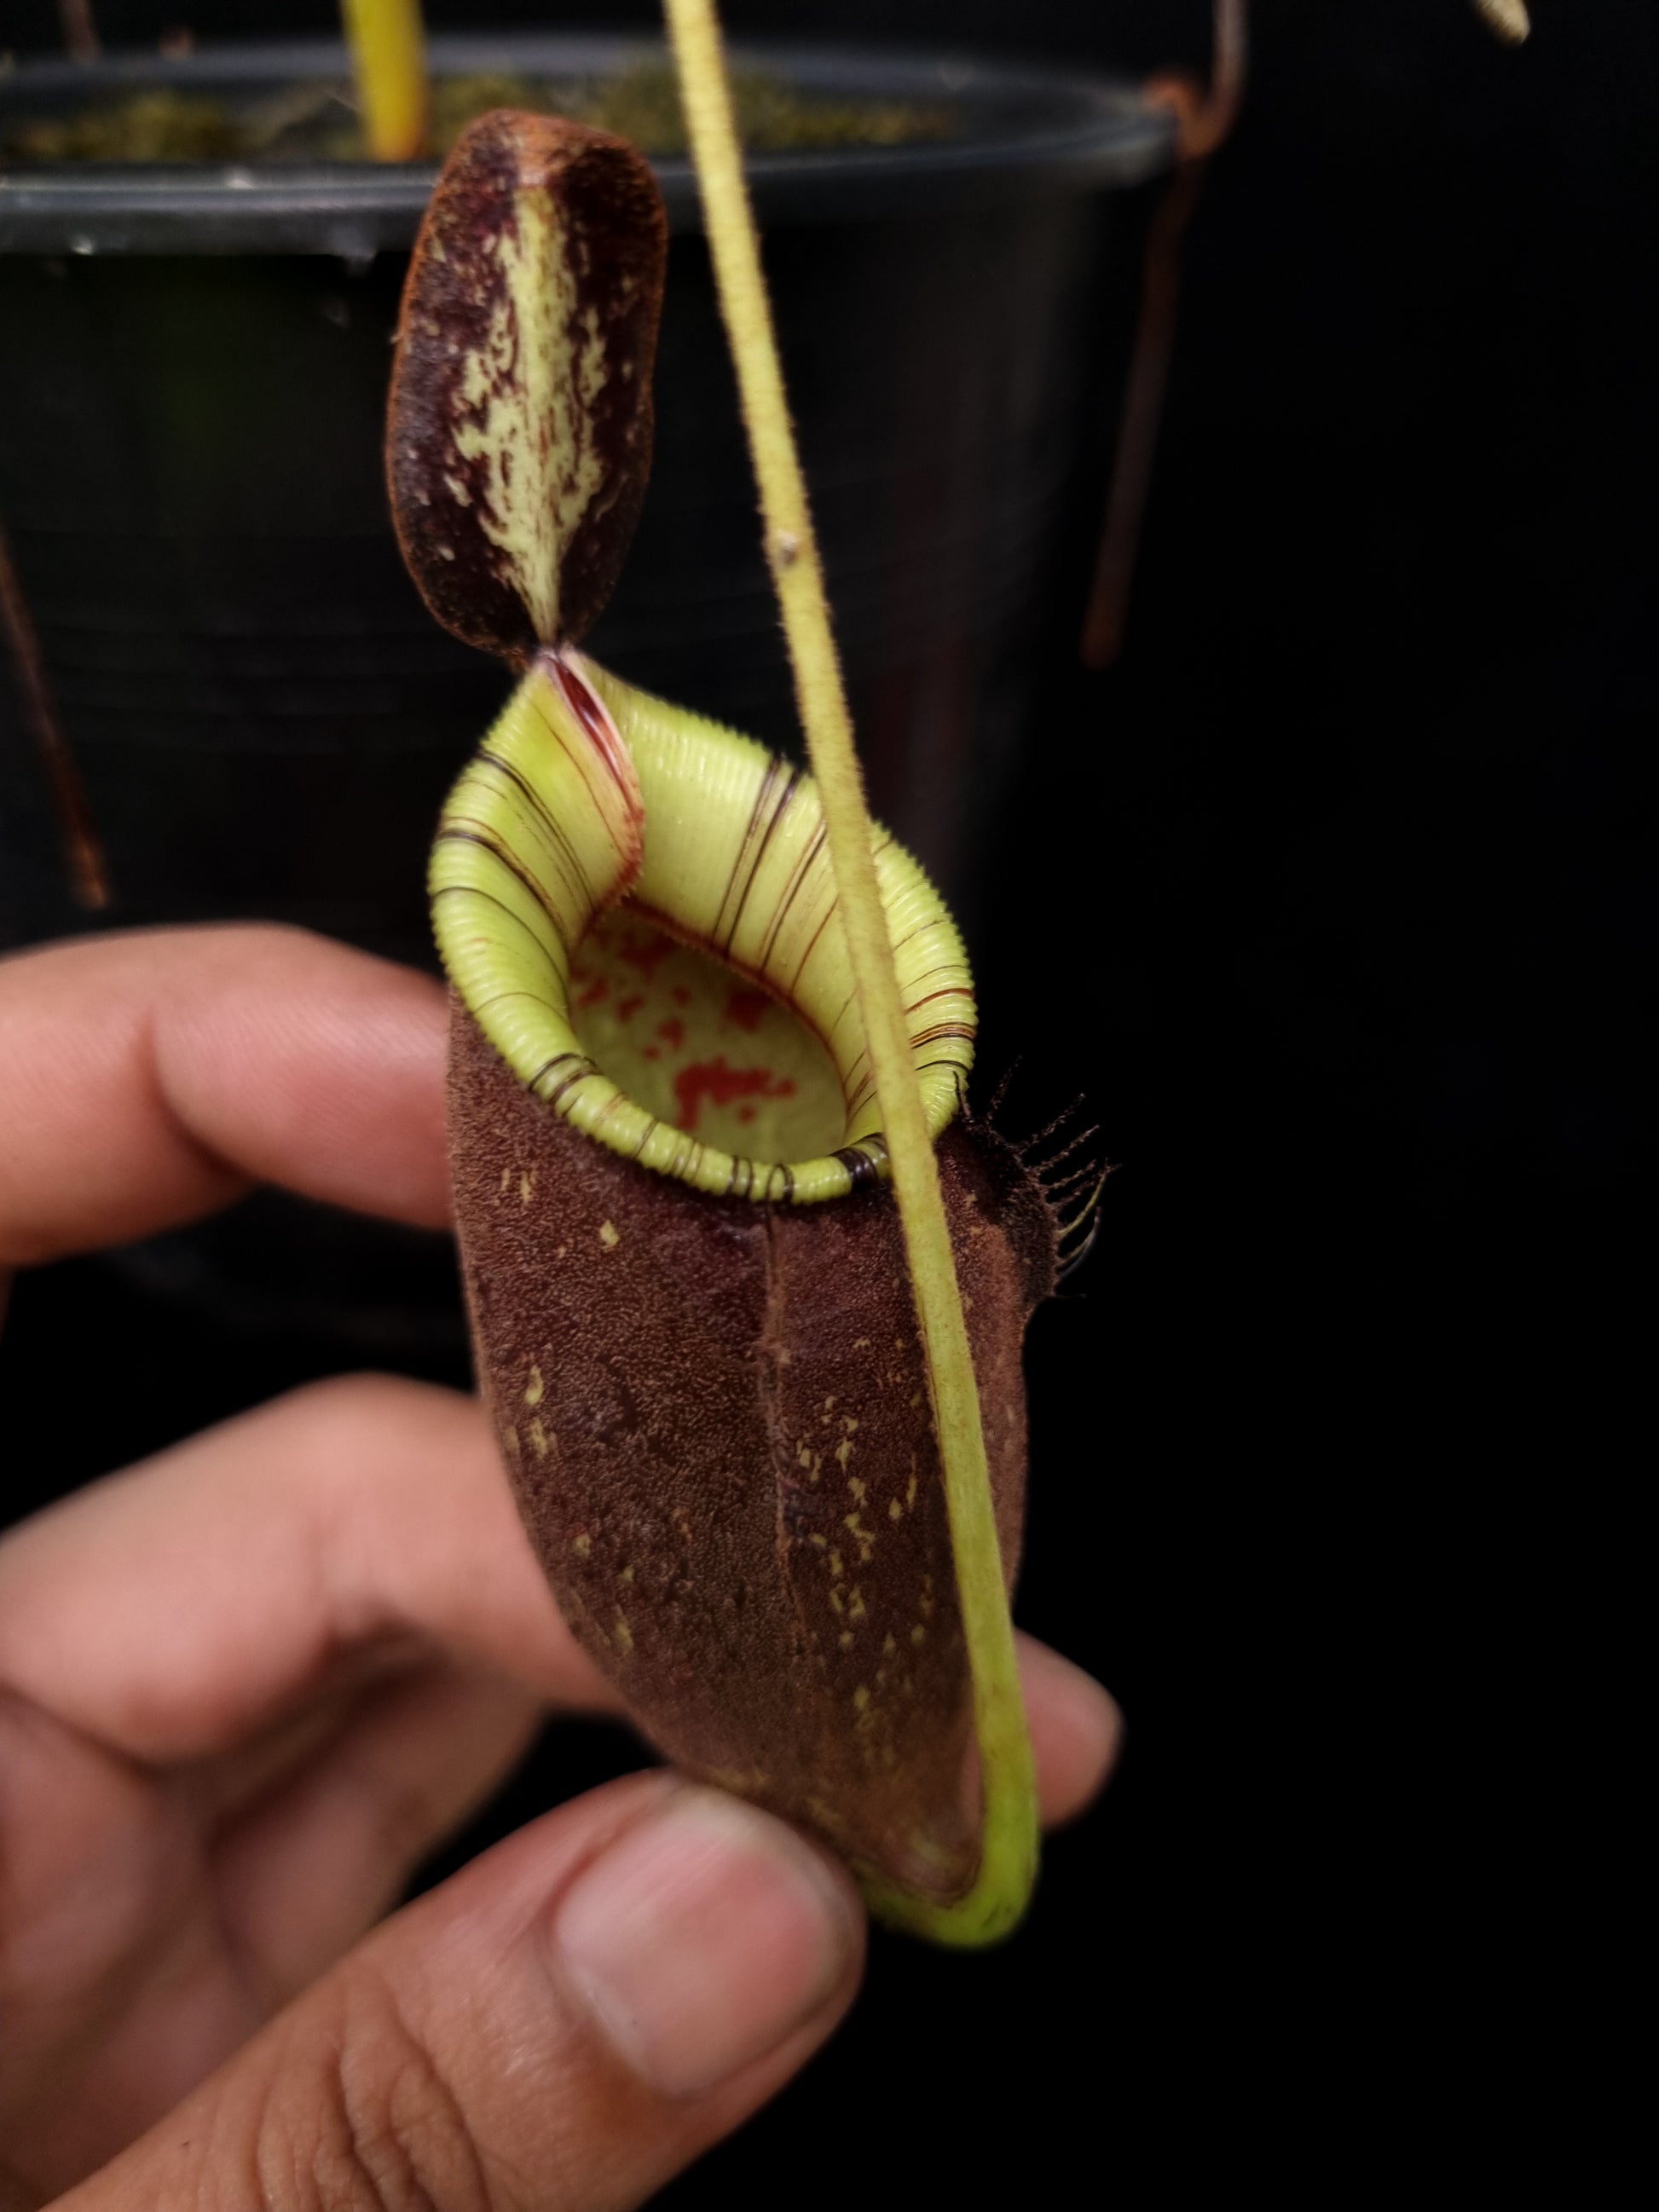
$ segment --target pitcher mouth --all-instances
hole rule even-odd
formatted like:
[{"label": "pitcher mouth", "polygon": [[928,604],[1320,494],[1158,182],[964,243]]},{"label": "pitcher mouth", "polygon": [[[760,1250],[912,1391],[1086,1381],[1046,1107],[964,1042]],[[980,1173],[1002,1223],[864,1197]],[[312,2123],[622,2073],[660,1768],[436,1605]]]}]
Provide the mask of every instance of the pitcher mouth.
[{"label": "pitcher mouth", "polygon": [[[429,876],[435,934],[449,978],[479,1026],[525,1085],[584,1133],[643,1166],[713,1194],[801,1204],[834,1199],[885,1178],[888,1164],[815,782],[745,737],[636,690],[568,648],[539,653],[444,807]],[[930,1135],[936,1140],[958,1109],[972,1058],[976,1010],[961,937],[939,895],[909,853],[879,830],[873,849]]]}]

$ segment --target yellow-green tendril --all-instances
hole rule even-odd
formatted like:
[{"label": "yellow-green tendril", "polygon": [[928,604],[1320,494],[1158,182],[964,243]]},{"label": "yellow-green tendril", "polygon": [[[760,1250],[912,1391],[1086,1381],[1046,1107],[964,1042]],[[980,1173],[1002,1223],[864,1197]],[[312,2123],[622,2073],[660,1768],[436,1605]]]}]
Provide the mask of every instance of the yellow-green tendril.
[{"label": "yellow-green tendril", "polygon": [[343,16],[352,53],[364,135],[373,160],[397,163],[417,159],[427,150],[429,100],[424,35],[419,0],[343,0]]},{"label": "yellow-green tendril", "polygon": [[871,848],[870,830],[819,560],[793,431],[738,147],[720,33],[712,0],[665,0],[710,246],[761,496],[769,558],[782,612],[802,722],[819,791],[902,1226],[943,1468],[963,1621],[971,1670],[983,1801],[980,1870],[970,1891],[957,1903],[940,1905],[878,1877],[865,1881],[866,1899],[883,1917],[944,1943],[978,1945],[1006,1935],[1024,1911],[1035,1876],[1038,1837],[1034,1771],[995,1527],[975,1374],[928,1126],[917,1084]]}]

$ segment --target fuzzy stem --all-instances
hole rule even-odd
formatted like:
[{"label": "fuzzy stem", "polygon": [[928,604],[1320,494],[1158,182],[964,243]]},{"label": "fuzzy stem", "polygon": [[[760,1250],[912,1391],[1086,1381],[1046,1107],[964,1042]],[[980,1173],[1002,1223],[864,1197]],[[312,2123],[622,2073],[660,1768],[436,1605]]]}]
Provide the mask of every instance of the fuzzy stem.
[{"label": "fuzzy stem", "polygon": [[0,525],[0,633],[10,650],[25,717],[31,726],[56,809],[70,884],[78,903],[88,911],[100,911],[110,906],[112,895],[107,866],[73,749],[61,720],[36,626],[10,553],[3,523]]},{"label": "fuzzy stem", "polygon": [[1207,89],[1181,73],[1154,77],[1143,89],[1146,105],[1173,109],[1177,126],[1177,166],[1150,225],[1145,253],[1140,311],[1132,351],[1099,549],[1079,647],[1083,665],[1098,672],[1113,665],[1121,653],[1175,336],[1181,276],[1181,242],[1198,199],[1207,160],[1226,140],[1237,118],[1244,90],[1248,43],[1247,0],[1213,0],[1212,65]]},{"label": "fuzzy stem", "polygon": [[429,100],[423,28],[419,0],[342,0],[344,21],[352,52],[363,131],[373,160],[392,162],[416,160],[427,150]]},{"label": "fuzzy stem", "polygon": [[1037,1849],[1035,1778],[994,1520],[977,1389],[933,1152],[927,1132],[872,850],[872,836],[803,475],[794,442],[713,0],[664,0],[724,317],[733,356],[804,732],[822,800],[840,906],[882,1114],[932,1397],[973,1687],[983,1802],[980,1871],[970,1892],[948,1906],[869,1878],[866,1898],[884,1918],[945,1943],[980,1945],[1009,1932],[1024,1910],[1035,1876]]}]

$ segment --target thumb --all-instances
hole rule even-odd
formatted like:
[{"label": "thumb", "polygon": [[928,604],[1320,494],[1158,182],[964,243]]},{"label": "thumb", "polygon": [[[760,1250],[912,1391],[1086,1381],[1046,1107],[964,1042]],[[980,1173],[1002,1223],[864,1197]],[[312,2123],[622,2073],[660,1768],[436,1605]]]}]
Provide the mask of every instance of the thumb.
[{"label": "thumb", "polygon": [[851,2001],[862,1959],[862,1919],[846,1876],[797,1834],[761,1811],[670,1775],[653,1772],[604,1789],[531,1825],[384,1923],[148,2134],[62,2200],[60,2212],[211,2203],[218,2212],[315,2212],[418,2205],[440,2212],[549,2207],[586,2212],[635,2205],[765,2100],[824,2039]]}]

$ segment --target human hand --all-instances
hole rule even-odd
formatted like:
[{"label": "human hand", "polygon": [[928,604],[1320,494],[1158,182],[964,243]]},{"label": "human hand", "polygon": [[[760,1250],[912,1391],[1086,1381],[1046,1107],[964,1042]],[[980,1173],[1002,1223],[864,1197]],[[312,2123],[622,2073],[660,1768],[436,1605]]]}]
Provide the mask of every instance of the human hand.
[{"label": "human hand", "polygon": [[[546,1710],[614,1710],[614,1699],[566,1631],[528,1547],[477,1401],[404,1380],[362,1376],[301,1390],[76,1494],[0,1540],[0,2212],[70,2189],[82,2210],[211,2199],[216,2207],[544,2206],[582,2212],[636,2203],[769,2096],[836,2026],[860,1975],[862,1921],[846,1874],[813,1844],[762,1812],[659,1771],[627,1778],[532,1823],[429,1894],[384,1919],[417,1863],[509,1770]],[[228,927],[100,939],[0,963],[0,1269],[144,1235],[212,1210],[261,1179],[362,1210],[436,1226],[449,1218],[442,1124],[443,994],[428,980],[297,932]],[[1064,1818],[1099,1787],[1116,1746],[1115,1708],[1067,1662],[1026,1641],[1022,1657],[1045,1814]]]}]

